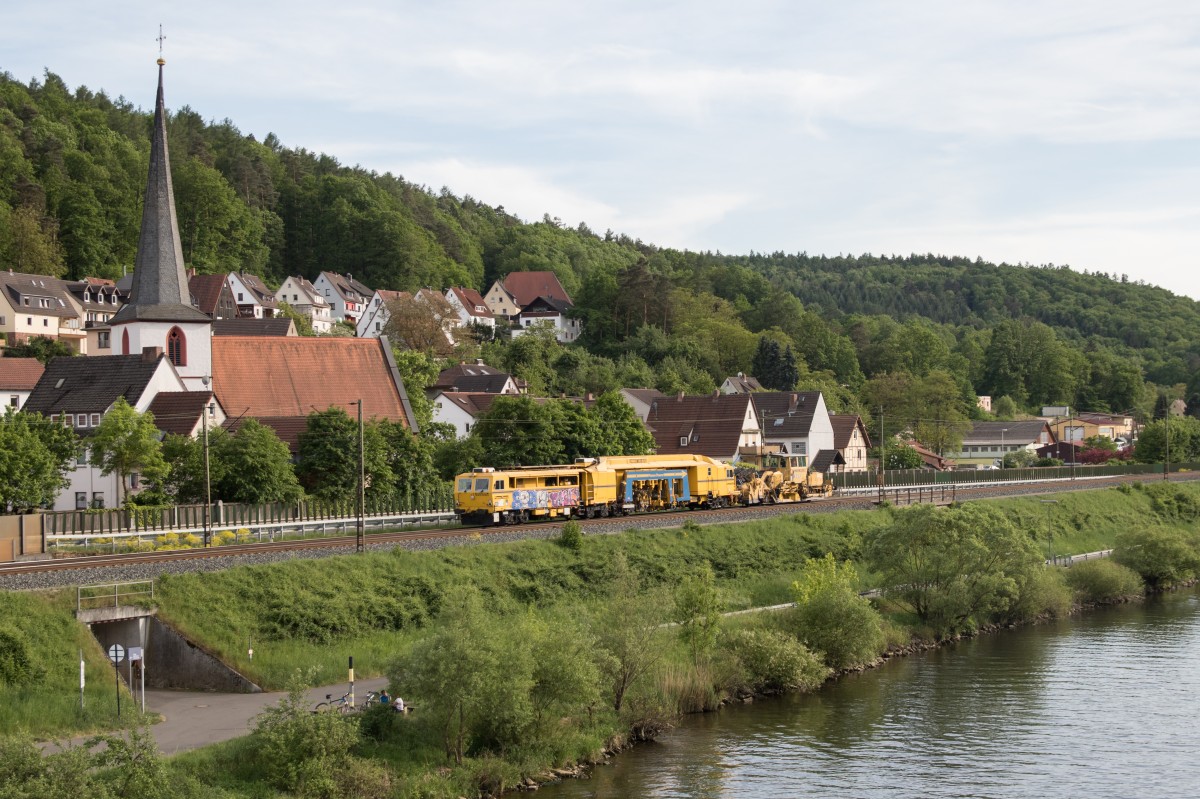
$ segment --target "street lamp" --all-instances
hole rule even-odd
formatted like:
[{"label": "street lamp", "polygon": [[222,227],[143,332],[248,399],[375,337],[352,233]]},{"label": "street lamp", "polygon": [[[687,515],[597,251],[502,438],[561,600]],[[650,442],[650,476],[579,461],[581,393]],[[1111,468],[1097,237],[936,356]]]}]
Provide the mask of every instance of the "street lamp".
[{"label": "street lamp", "polygon": [[365,551],[365,476],[364,453],[363,404],[363,399],[350,403],[357,405],[359,438],[358,445],[358,480],[356,534],[356,551],[361,552]]},{"label": "street lamp", "polygon": [[[1046,507],[1046,522],[1048,541],[1048,558],[1052,563],[1056,564],[1056,558],[1053,553],[1052,534],[1052,527],[1050,517],[1050,508]],[[1042,505],[1055,505],[1059,504],[1057,500],[1039,500]]]},{"label": "street lamp", "polygon": [[1002,428],[1002,441],[1001,450],[1000,467],[1004,469],[1004,462],[1006,446],[1005,443],[1005,437],[1007,432],[1007,428]]},{"label": "street lamp", "polygon": [[203,547],[209,547],[211,539],[211,523],[210,518],[212,505],[208,426],[208,419],[210,415],[215,413],[215,402],[209,401],[202,410],[203,428],[203,446],[205,477],[205,487],[206,501],[203,518],[204,525],[203,536]]}]

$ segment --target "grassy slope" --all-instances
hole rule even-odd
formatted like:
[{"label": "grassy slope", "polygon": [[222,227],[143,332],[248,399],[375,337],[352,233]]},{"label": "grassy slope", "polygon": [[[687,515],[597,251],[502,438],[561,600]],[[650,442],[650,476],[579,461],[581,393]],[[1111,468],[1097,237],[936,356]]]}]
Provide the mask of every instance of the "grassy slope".
[{"label": "grassy slope", "polygon": [[[41,677],[31,685],[0,685],[0,733],[19,733],[42,737],[65,733],[106,729],[117,726],[114,670],[98,644],[85,627],[74,620],[74,591],[35,594],[31,593],[0,592],[0,627],[16,634],[24,642],[27,655]],[[84,652],[86,681],[84,710],[79,709],[79,650]],[[133,704],[122,682],[122,721],[128,724],[134,720]]]}]

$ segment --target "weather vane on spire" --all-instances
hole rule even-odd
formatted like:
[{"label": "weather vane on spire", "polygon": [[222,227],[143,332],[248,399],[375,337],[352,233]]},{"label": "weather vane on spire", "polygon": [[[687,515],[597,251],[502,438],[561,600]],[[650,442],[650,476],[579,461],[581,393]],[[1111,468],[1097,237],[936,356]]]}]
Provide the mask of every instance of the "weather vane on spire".
[{"label": "weather vane on spire", "polygon": [[163,42],[166,38],[162,31],[162,26],[160,23],[159,28],[159,35],[157,39],[159,46],[159,56],[158,63],[161,65],[165,63],[165,62],[162,56],[163,46]]}]

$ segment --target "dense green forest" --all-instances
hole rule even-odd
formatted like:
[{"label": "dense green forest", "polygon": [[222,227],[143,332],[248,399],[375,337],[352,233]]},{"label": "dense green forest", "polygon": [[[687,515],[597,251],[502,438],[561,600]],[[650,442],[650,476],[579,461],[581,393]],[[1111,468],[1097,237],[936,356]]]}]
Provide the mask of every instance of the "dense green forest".
[{"label": "dense green forest", "polygon": [[[784,253],[731,255],[660,248],[625,235],[564,226],[549,216],[531,223],[445,188],[435,191],[395,176],[342,165],[333,156],[285,146],[272,134],[260,142],[227,120],[213,123],[185,105],[169,118],[170,151],[184,259],[199,272],[246,270],[277,286],[288,274],[315,278],[320,269],[348,273],[375,289],[464,286],[480,289],[513,270],[548,269],[558,274],[584,322],[584,337],[570,348],[538,336],[482,343],[457,357],[481,355],[529,380],[532,390],[546,394],[599,392],[621,385],[704,392],[735,372],[780,375],[776,387],[821,388],[834,410],[859,411],[886,405],[907,426],[976,416],[975,394],[992,394],[1002,415],[1032,410],[1043,404],[1070,404],[1074,409],[1151,412],[1160,394],[1187,399],[1200,392],[1200,303],[1120,276],[1074,272],[1064,267],[996,264],[938,255],[826,257]],[[26,85],[0,74],[0,267],[55,275],[116,277],[133,264],[149,150],[150,112],[83,87],[71,91],[55,74]],[[408,374],[420,374],[420,359],[409,358]]]}]

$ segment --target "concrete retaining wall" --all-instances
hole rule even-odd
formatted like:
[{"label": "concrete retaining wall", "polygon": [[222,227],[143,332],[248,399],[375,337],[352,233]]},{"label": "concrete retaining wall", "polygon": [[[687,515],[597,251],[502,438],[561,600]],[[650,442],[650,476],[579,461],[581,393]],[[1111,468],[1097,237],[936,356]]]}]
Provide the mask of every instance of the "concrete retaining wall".
[{"label": "concrete retaining wall", "polygon": [[151,618],[149,641],[147,647],[146,680],[149,687],[181,690],[241,693],[261,693],[261,688],[214,656],[189,641],[176,631],[156,618]]}]

